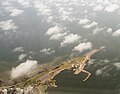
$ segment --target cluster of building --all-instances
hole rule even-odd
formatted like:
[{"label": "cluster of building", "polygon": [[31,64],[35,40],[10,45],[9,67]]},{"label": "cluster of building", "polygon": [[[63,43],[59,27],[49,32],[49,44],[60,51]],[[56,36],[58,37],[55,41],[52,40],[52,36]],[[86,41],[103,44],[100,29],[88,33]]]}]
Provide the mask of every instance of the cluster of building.
[{"label": "cluster of building", "polygon": [[13,88],[15,87],[11,88],[13,87],[7,88],[1,88],[0,90],[0,94],[34,94],[33,91],[34,93],[33,89],[34,88],[30,86],[24,89],[18,88]]},{"label": "cluster of building", "polygon": [[11,88],[5,89],[7,88],[4,88],[0,89],[0,94],[24,94],[24,93],[23,89],[17,88]]}]

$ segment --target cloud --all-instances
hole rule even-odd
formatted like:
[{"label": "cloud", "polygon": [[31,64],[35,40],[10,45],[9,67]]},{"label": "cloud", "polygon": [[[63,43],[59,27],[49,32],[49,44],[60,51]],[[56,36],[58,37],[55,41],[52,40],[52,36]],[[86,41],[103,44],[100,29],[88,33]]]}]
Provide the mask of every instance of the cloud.
[{"label": "cloud", "polygon": [[103,10],[104,7],[102,5],[98,5],[94,7],[94,11],[99,11]]},{"label": "cloud", "polygon": [[92,49],[92,43],[91,42],[87,42],[85,43],[81,43],[75,47],[74,47],[73,51],[77,51],[82,52],[87,50]]},{"label": "cloud", "polygon": [[116,37],[120,36],[120,29],[117,30],[111,35]]},{"label": "cloud", "polygon": [[16,47],[16,48],[11,51],[14,52],[23,52],[23,50],[24,52],[23,47]]},{"label": "cloud", "polygon": [[117,10],[118,8],[119,10],[119,5],[115,4],[111,4],[107,6],[104,10],[107,12],[113,12]]},{"label": "cloud", "polygon": [[92,59],[87,62],[88,64],[88,66],[93,65],[95,61],[95,59]]},{"label": "cloud", "polygon": [[5,10],[11,14],[9,15],[14,17],[19,15],[23,13],[25,11],[12,7],[6,7]]},{"label": "cloud", "polygon": [[28,0],[18,0],[16,1],[24,7],[29,7],[30,5],[30,1]]},{"label": "cloud", "polygon": [[47,18],[46,16],[46,20],[48,23],[53,22],[54,17],[52,16],[48,16]]},{"label": "cloud", "polygon": [[11,12],[10,16],[17,16],[23,13],[25,11],[18,9],[14,9],[10,10]]},{"label": "cloud", "polygon": [[11,20],[1,21],[0,22],[0,29],[5,30],[14,30],[18,28],[17,25],[16,27],[14,21],[10,19]]},{"label": "cloud", "polygon": [[90,22],[90,20],[86,18],[84,19],[80,19],[79,24],[88,24],[86,23]]},{"label": "cloud", "polygon": [[105,28],[106,27],[100,28],[101,27],[97,27],[93,30],[93,34],[95,34],[99,33],[99,32],[104,30]]},{"label": "cloud", "polygon": [[51,36],[50,39],[51,40],[58,40],[64,37],[67,33],[66,32],[64,33],[59,33]]},{"label": "cloud", "polygon": [[107,63],[111,62],[109,61],[111,60],[105,59],[103,60],[102,61],[102,62]]},{"label": "cloud", "polygon": [[94,22],[91,23],[83,26],[84,28],[88,29],[94,27],[98,25],[98,23],[94,21]]},{"label": "cloud", "polygon": [[11,5],[9,1],[3,1],[1,5],[3,6],[7,6]]},{"label": "cloud", "polygon": [[18,56],[18,60],[21,61],[26,57],[26,54],[22,54]]},{"label": "cloud", "polygon": [[61,32],[62,32],[63,29],[57,25],[56,25],[53,27],[49,28],[47,32],[46,31],[46,35],[50,35],[57,34]]},{"label": "cloud", "polygon": [[75,20],[75,18],[71,16],[72,12],[72,9],[68,8],[66,9],[62,7],[61,8],[60,6],[58,11],[60,15],[60,20],[66,20],[71,21]]},{"label": "cloud", "polygon": [[98,69],[96,72],[96,74],[97,76],[102,75],[103,71],[102,69]]},{"label": "cloud", "polygon": [[112,33],[112,28],[108,28],[106,32],[110,34]]},{"label": "cloud", "polygon": [[109,77],[112,75],[110,73],[112,72],[110,72],[113,68],[112,69],[110,63],[109,65],[105,65],[107,66],[103,65],[105,66],[96,70],[96,76]]},{"label": "cloud", "polygon": [[63,42],[62,40],[61,45],[62,47],[68,45],[66,44],[71,44],[76,42],[80,40],[78,39],[82,38],[78,35],[76,34],[70,34],[66,36],[65,35]]},{"label": "cloud", "polygon": [[20,77],[25,76],[32,72],[37,66],[37,61],[35,60],[27,60],[27,61],[22,63],[16,67],[14,68],[12,68],[11,75],[11,79],[15,79]]},{"label": "cloud", "polygon": [[45,34],[45,35],[49,35],[51,37],[48,39],[53,40],[58,40],[63,38],[67,33],[63,31],[67,29],[66,28],[58,27],[60,26],[56,25],[53,27],[49,28]]},{"label": "cloud", "polygon": [[34,1],[34,5],[38,12],[38,16],[40,14],[44,15],[49,16],[52,14],[52,10],[42,2],[40,2],[36,1],[35,3]]},{"label": "cloud", "polygon": [[113,64],[115,65],[114,66],[119,70],[120,70],[120,63],[118,62]]},{"label": "cloud", "polygon": [[79,19],[81,20],[77,23],[84,26],[82,27],[88,29],[94,27],[98,25],[98,23],[94,21],[92,21],[86,18],[82,19]]},{"label": "cloud", "polygon": [[55,53],[55,50],[53,50],[50,48],[45,48],[41,50],[40,49],[40,53],[44,53],[46,55],[50,55]]}]

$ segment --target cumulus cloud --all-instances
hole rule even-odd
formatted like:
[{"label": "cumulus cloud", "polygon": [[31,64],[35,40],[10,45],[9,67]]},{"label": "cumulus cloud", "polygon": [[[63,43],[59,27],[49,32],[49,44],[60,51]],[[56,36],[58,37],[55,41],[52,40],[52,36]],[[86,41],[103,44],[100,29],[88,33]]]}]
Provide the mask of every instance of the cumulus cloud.
[{"label": "cumulus cloud", "polygon": [[6,7],[5,10],[11,14],[9,15],[14,17],[19,15],[23,13],[25,11],[12,7]]},{"label": "cumulus cloud", "polygon": [[98,69],[96,72],[96,74],[97,76],[102,75],[103,71],[104,70]]},{"label": "cumulus cloud", "polygon": [[16,1],[24,7],[29,7],[30,5],[30,1],[28,0],[18,0]]},{"label": "cumulus cloud", "polygon": [[79,19],[81,20],[77,23],[84,26],[82,27],[88,29],[94,27],[98,25],[98,23],[94,21],[92,21],[86,18],[82,19]]},{"label": "cumulus cloud", "polygon": [[58,40],[65,36],[67,33],[66,32],[64,33],[53,34],[50,38],[50,40]]},{"label": "cumulus cloud", "polygon": [[113,64],[115,65],[114,66],[119,70],[120,70],[120,63],[118,62]]},{"label": "cumulus cloud", "polygon": [[17,9],[14,9],[10,10],[11,12],[10,16],[17,16],[23,13],[23,10]]},{"label": "cumulus cloud", "polygon": [[23,52],[23,50],[24,52],[23,47],[16,47],[16,48],[11,51],[14,52]]},{"label": "cumulus cloud", "polygon": [[87,42],[85,43],[81,43],[75,47],[74,47],[73,51],[77,51],[82,52],[87,50],[92,49],[92,43],[91,42]]},{"label": "cumulus cloud", "polygon": [[66,20],[71,21],[75,20],[75,18],[71,16],[72,12],[72,9],[69,8],[67,9],[60,7],[59,8],[59,12],[61,21],[62,20]]},{"label": "cumulus cloud", "polygon": [[99,32],[104,30],[105,28],[104,27],[102,28],[98,27],[93,30],[93,34],[95,34],[99,33]]},{"label": "cumulus cloud", "polygon": [[80,19],[79,24],[88,24],[86,23],[90,22],[90,20],[86,18],[84,19]]},{"label": "cumulus cloud", "polygon": [[35,3],[34,1],[34,5],[38,12],[38,14],[41,14],[46,16],[50,16],[52,14],[52,10],[46,5],[42,2],[40,2],[36,1]]},{"label": "cumulus cloud", "polygon": [[62,40],[61,45],[62,47],[68,45],[66,44],[71,44],[76,42],[80,40],[78,39],[82,38],[78,35],[76,34],[70,34],[66,36],[65,35],[63,42]]},{"label": "cumulus cloud", "polygon": [[94,21],[95,22],[93,22],[89,24],[84,25],[83,27],[87,29],[94,27],[98,25],[98,23]]},{"label": "cumulus cloud", "polygon": [[108,5],[105,9],[106,12],[113,12],[117,10],[118,8],[119,10],[119,5],[115,4],[112,4]]},{"label": "cumulus cloud", "polygon": [[18,60],[21,61],[26,57],[26,54],[21,54],[18,56]]},{"label": "cumulus cloud", "polygon": [[111,35],[116,37],[120,36],[120,29],[117,30]]},{"label": "cumulus cloud", "polygon": [[63,29],[57,25],[56,25],[53,27],[49,28],[47,32],[46,31],[46,35],[51,35],[60,33]]},{"label": "cumulus cloud", "polygon": [[103,60],[102,61],[102,62],[107,63],[111,62],[109,61],[111,60],[105,59]]},{"label": "cumulus cloud", "polygon": [[63,31],[67,29],[66,28],[58,27],[60,26],[56,25],[53,27],[49,28],[45,34],[45,35],[49,35],[51,37],[48,39],[53,40],[58,40],[64,37],[67,33]]},{"label": "cumulus cloud", "polygon": [[102,5],[98,5],[94,7],[94,11],[99,11],[103,10],[104,7]]},{"label": "cumulus cloud", "polygon": [[106,32],[110,34],[112,33],[112,28],[108,28]]},{"label": "cumulus cloud", "polygon": [[0,22],[0,29],[5,30],[14,30],[18,28],[15,24],[13,20],[9,19],[11,20],[1,21]]},{"label": "cumulus cloud", "polygon": [[111,76],[109,72],[113,69],[111,67],[107,65],[108,66],[105,66],[101,68],[96,70],[96,76],[108,77]]},{"label": "cumulus cloud", "polygon": [[95,61],[95,59],[92,59],[88,61],[88,66],[93,65]]},{"label": "cumulus cloud", "polygon": [[48,16],[47,18],[46,16],[46,20],[48,23],[53,22],[54,17],[52,16]]},{"label": "cumulus cloud", "polygon": [[8,1],[3,1],[1,5],[4,6],[9,6],[10,4],[10,2]]},{"label": "cumulus cloud", "polygon": [[101,32],[102,31],[106,31],[106,33],[111,35],[112,33],[112,28],[102,27],[97,26],[93,31],[93,34],[96,34]]},{"label": "cumulus cloud", "polygon": [[102,75],[103,71],[104,70],[98,69],[96,72],[96,74],[97,76]]},{"label": "cumulus cloud", "polygon": [[37,66],[37,61],[35,60],[27,60],[27,61],[22,63],[16,67],[14,68],[12,68],[11,75],[11,79],[15,79],[20,77],[25,76],[32,72]]},{"label": "cumulus cloud", "polygon": [[53,50],[50,48],[45,48],[41,50],[40,49],[40,53],[44,53],[46,55],[50,55],[55,53],[55,50]]}]

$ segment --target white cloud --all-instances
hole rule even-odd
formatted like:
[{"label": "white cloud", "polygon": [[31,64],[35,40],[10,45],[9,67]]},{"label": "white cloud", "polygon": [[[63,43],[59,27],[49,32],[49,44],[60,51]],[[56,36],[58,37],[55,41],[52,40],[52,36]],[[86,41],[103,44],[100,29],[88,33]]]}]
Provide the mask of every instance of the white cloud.
[{"label": "white cloud", "polygon": [[107,63],[111,62],[109,61],[111,60],[105,59],[103,60],[102,61],[102,62]]},{"label": "white cloud", "polygon": [[88,61],[88,66],[92,65],[93,63],[94,65],[95,59],[92,59]]},{"label": "white cloud", "polygon": [[23,10],[17,9],[14,9],[10,10],[11,12],[10,16],[17,16],[23,13]]},{"label": "white cloud", "polygon": [[84,19],[80,19],[79,24],[88,24],[86,23],[90,22],[90,20],[86,18]]},{"label": "white cloud", "polygon": [[34,5],[37,10],[39,13],[37,14],[47,15],[45,16],[50,16],[52,14],[52,10],[46,5],[42,2],[40,2],[36,1],[35,3],[34,1]]},{"label": "white cloud", "polygon": [[67,33],[66,32],[64,33],[53,34],[50,38],[50,40],[58,40],[64,37]]},{"label": "white cloud", "polygon": [[[109,67],[111,66],[105,66],[101,68],[96,70],[96,76],[109,77],[111,75],[109,73],[112,68]],[[108,70],[108,68],[109,68],[109,69]]]},{"label": "white cloud", "polygon": [[104,27],[102,28],[98,27],[93,30],[93,34],[95,34],[99,33],[99,32],[104,30],[105,28]]},{"label": "white cloud", "polygon": [[97,22],[93,22],[90,24],[89,24],[82,26],[87,29],[97,26],[99,24]]},{"label": "white cloud", "polygon": [[29,0],[18,0],[16,1],[24,7],[29,7],[30,5],[29,1],[30,2]]},{"label": "white cloud", "polygon": [[26,57],[26,54],[22,54],[18,56],[18,60],[21,61]]},{"label": "white cloud", "polygon": [[6,6],[7,6],[11,5],[9,1],[4,1],[4,3],[3,1],[1,5]]},{"label": "white cloud", "polygon": [[[117,25],[119,28],[120,24]],[[119,9],[119,11],[120,11],[120,10]]]},{"label": "white cloud", "polygon": [[118,8],[119,10],[119,5],[115,4],[112,4],[108,5],[105,9],[106,12],[113,12],[117,10]]},{"label": "white cloud", "polygon": [[22,63],[15,68],[12,68],[11,75],[11,79],[19,78],[20,77],[25,76],[32,72],[37,66],[37,61],[35,60],[27,60],[27,61]]},{"label": "white cloud", "polygon": [[70,34],[66,36],[65,35],[63,42],[62,40],[61,45],[62,47],[68,45],[66,44],[71,44],[76,42],[80,40],[78,39],[82,38],[78,35],[76,34]]},{"label": "white cloud", "polygon": [[99,11],[103,10],[104,7],[102,5],[98,5],[94,7],[94,11]]},{"label": "white cloud", "polygon": [[0,22],[0,29],[5,30],[14,30],[18,28],[17,25],[16,27],[14,21],[10,19],[11,20],[1,21]]},{"label": "white cloud", "polygon": [[25,11],[12,7],[6,7],[5,10],[10,13],[10,16],[14,16],[12,17],[17,16],[23,13]]},{"label": "white cloud", "polygon": [[59,9],[60,19],[62,20],[66,20],[71,21],[75,20],[75,18],[71,16],[72,12],[72,10],[70,8],[66,9],[61,7]]},{"label": "white cloud", "polygon": [[112,33],[112,28],[108,28],[106,32],[110,34]]},{"label": "white cloud", "polygon": [[87,42],[85,43],[81,43],[75,47],[74,47],[73,51],[77,51],[82,52],[87,50],[92,49],[92,43],[91,42]]},{"label": "white cloud", "polygon": [[49,28],[47,32],[46,31],[46,35],[50,35],[57,34],[61,32],[62,32],[63,29],[57,25],[56,25],[53,27]]},{"label": "white cloud", "polygon": [[102,69],[98,69],[96,72],[96,74],[97,76],[102,75],[103,71]]},{"label": "white cloud", "polygon": [[114,63],[114,65],[119,71],[120,69],[120,62],[116,62],[118,63]]},{"label": "white cloud", "polygon": [[66,28],[58,27],[60,26],[56,25],[53,27],[49,28],[45,34],[45,35],[49,35],[51,37],[48,39],[53,40],[58,40],[63,38],[67,33],[68,32],[63,32],[67,29]]},{"label": "white cloud", "polygon": [[116,37],[120,36],[120,29],[117,30],[111,35]]},{"label": "white cloud", "polygon": [[47,22],[49,23],[53,21],[54,17],[53,16],[49,16],[47,17],[46,18]]},{"label": "white cloud", "polygon": [[11,51],[16,52],[23,52],[23,50],[24,52],[23,47],[17,47]]},{"label": "white cloud", "polygon": [[41,50],[40,49],[40,53],[44,53],[46,55],[50,55],[55,53],[55,50],[53,50],[50,48],[45,48]]}]

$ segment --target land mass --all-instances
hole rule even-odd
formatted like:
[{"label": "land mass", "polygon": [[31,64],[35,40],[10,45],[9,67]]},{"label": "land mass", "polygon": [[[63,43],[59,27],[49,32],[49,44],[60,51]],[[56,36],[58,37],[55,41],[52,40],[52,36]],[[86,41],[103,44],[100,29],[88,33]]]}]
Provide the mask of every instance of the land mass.
[{"label": "land mass", "polygon": [[3,93],[4,94],[9,94],[8,92],[13,92],[11,93],[10,94],[24,94],[22,93],[29,94],[46,94],[45,92],[48,87],[57,87],[56,82],[56,80],[54,80],[54,77],[60,73],[65,70],[70,70],[74,71],[74,75],[75,73],[76,75],[80,73],[81,72],[85,73],[86,75],[87,73],[87,77],[82,81],[87,81],[91,75],[92,74],[84,69],[84,68],[87,64],[87,63],[90,59],[92,55],[93,55],[97,52],[101,50],[102,48],[98,49],[95,49],[85,54],[84,56],[71,58],[72,59],[67,59],[67,60],[61,63],[49,68],[44,68],[43,70],[39,70],[40,67],[38,66],[36,70],[32,73],[32,76],[28,77],[19,78],[19,81],[17,78],[15,81],[8,85],[6,83],[2,84],[5,85],[0,88],[0,94],[1,94],[2,91]]}]

